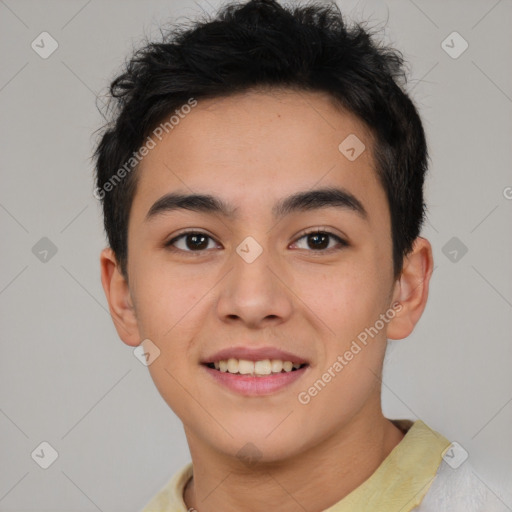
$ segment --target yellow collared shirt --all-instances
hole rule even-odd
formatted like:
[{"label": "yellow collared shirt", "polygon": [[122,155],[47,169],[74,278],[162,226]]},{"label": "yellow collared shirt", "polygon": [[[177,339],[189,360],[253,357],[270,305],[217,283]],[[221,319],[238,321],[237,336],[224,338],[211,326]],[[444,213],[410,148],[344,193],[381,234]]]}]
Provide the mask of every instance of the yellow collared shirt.
[{"label": "yellow collared shirt", "polygon": [[[431,485],[442,460],[442,456],[451,444],[445,437],[433,430],[420,420],[413,422],[409,420],[392,420],[394,424],[406,433],[404,437],[368,479],[341,500],[323,512],[351,512],[365,510],[373,510],[381,512],[410,512],[420,504]],[[187,512],[187,507],[183,499],[183,492],[187,483],[193,474],[193,466],[190,462],[170,479],[170,480],[146,506],[142,512]]]}]

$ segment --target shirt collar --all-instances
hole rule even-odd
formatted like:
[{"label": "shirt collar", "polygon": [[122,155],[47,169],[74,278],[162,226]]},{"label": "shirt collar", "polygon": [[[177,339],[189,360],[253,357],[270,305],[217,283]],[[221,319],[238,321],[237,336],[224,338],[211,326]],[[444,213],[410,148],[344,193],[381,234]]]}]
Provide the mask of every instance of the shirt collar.
[{"label": "shirt collar", "polygon": [[[435,476],[443,455],[451,444],[446,438],[426,425],[422,420],[391,420],[405,435],[370,477],[340,501],[323,512],[352,512],[356,510],[379,510],[379,512],[409,512],[419,505],[427,492]],[[160,491],[142,512],[188,512],[183,497],[183,492],[193,473],[193,467],[191,461],[171,478],[168,484]]]}]

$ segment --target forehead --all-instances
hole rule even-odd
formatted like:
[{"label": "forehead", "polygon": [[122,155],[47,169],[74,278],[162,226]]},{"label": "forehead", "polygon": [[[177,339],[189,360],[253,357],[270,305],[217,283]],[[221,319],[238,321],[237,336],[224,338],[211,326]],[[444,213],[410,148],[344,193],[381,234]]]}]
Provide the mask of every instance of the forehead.
[{"label": "forehead", "polygon": [[207,193],[221,197],[247,215],[264,204],[271,208],[276,199],[300,191],[319,187],[340,186],[369,203],[369,208],[386,206],[384,193],[377,179],[371,149],[373,145],[371,134],[365,125],[354,116],[335,107],[328,94],[280,90],[249,92],[228,97],[202,100],[168,130],[144,158],[138,169],[139,177],[132,212],[139,217],[144,216],[156,200],[166,193],[177,191],[181,193]]}]

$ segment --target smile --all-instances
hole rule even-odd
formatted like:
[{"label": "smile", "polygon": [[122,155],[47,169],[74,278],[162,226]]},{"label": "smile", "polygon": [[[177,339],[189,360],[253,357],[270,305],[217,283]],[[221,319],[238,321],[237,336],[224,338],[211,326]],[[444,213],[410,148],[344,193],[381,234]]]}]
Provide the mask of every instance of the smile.
[{"label": "smile", "polygon": [[253,361],[231,358],[201,365],[215,382],[223,387],[243,396],[258,396],[274,394],[290,385],[302,376],[308,370],[309,365],[280,360],[263,360]]},{"label": "smile", "polygon": [[224,373],[247,375],[261,377],[273,374],[286,373],[298,370],[307,364],[293,363],[290,361],[285,361],[278,359],[266,359],[255,361],[244,359],[228,358],[230,359],[212,362],[207,364],[208,367]]}]

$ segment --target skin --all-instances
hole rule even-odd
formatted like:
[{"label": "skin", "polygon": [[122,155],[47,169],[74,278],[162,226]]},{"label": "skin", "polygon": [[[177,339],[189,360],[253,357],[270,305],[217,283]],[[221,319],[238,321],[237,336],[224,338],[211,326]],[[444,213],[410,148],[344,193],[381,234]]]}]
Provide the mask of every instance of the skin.
[{"label": "skin", "polygon": [[[425,308],[433,265],[431,245],[425,238],[418,237],[398,279],[393,276],[390,213],[385,193],[378,180],[371,152],[372,138],[362,121],[334,107],[327,95],[283,90],[249,92],[227,98],[201,101],[145,158],[140,167],[140,178],[130,214],[128,236],[128,284],[120,272],[113,252],[107,247],[101,254],[101,278],[119,337],[132,348],[149,338],[160,350],[160,355],[148,368],[161,395],[183,423],[194,467],[194,476],[183,493],[187,506],[202,512],[247,510],[320,511],[339,501],[366,480],[404,436],[383,414],[381,408],[381,377],[387,339],[402,339],[410,334]],[[301,378],[283,390],[265,397],[243,397],[215,383],[199,364],[203,357],[231,345],[272,346],[303,356],[311,365]],[[271,216],[272,205],[281,198],[297,192],[331,185],[346,189],[360,200],[369,215],[366,220],[349,209],[329,208],[293,213],[277,222]],[[238,207],[238,219],[188,211],[167,212],[146,223],[145,217],[152,204],[166,192],[211,193]],[[307,389],[346,351],[359,333],[376,322],[398,300],[403,308],[306,406],[298,402],[297,394]],[[203,231],[212,238],[200,254],[182,238],[175,253],[163,245],[186,229]],[[320,227],[344,239],[350,245],[341,247],[331,238],[328,249],[316,249],[301,232]],[[355,161],[349,161],[337,148],[349,134],[356,134],[367,148]],[[250,265],[236,253],[236,247],[249,235],[261,245],[263,253]],[[248,442],[255,445],[261,458],[249,467],[236,453]]]}]

